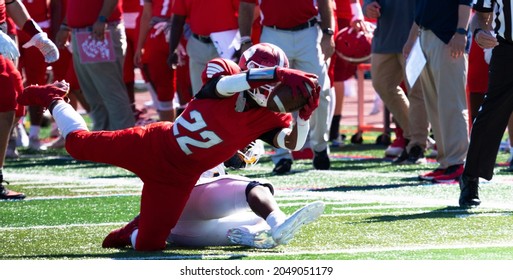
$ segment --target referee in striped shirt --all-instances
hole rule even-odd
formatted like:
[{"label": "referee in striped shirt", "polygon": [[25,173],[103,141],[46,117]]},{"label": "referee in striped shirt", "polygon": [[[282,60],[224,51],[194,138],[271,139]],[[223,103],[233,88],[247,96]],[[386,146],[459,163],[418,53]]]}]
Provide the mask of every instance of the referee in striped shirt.
[{"label": "referee in striped shirt", "polygon": [[511,0],[476,0],[473,7],[476,12],[477,25],[473,32],[474,38],[481,48],[493,48],[491,60],[489,66],[489,79],[488,90],[481,108],[473,124],[470,139],[470,144],[463,174],[460,179],[460,194],[459,203],[461,207],[470,207],[477,206],[481,203],[478,194],[479,177],[491,180],[501,139],[507,126],[508,120],[513,111],[513,43],[512,36],[513,28],[512,19],[513,9]]}]

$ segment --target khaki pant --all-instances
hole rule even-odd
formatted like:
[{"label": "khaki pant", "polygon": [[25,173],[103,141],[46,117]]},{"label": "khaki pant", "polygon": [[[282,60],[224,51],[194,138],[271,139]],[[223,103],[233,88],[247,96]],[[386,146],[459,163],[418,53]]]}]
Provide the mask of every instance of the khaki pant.
[{"label": "khaki pant", "polygon": [[416,145],[420,146],[424,150],[425,150],[429,133],[429,124],[420,83],[418,82],[411,88],[409,88],[407,97],[400,85],[406,76],[404,71],[405,67],[405,60],[402,53],[395,53],[385,54],[373,53],[371,60],[371,73],[373,86],[396,121],[404,132],[404,137],[410,141],[408,145],[407,150]]},{"label": "khaki pant", "polygon": [[434,33],[429,30],[422,30],[420,37],[421,46],[427,60],[426,65],[419,78],[421,83],[427,110],[427,115],[432,127],[437,146],[438,155],[437,160],[441,168],[446,168],[450,166],[464,163],[469,145],[468,116],[466,97],[466,81],[468,65],[468,53],[456,59],[451,56],[449,46],[439,39]]}]

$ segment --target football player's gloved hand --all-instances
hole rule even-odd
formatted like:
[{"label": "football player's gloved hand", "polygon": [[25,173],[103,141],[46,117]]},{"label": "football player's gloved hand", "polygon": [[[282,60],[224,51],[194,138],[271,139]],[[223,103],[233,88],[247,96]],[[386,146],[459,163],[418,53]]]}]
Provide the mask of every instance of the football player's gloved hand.
[{"label": "football player's gloved hand", "polygon": [[299,110],[298,114],[301,119],[305,120],[309,120],[309,119],[314,111],[319,105],[320,91],[321,89],[319,85],[316,85],[311,92],[310,98],[308,99],[308,103]]},{"label": "football player's gloved hand", "polygon": [[0,31],[0,54],[12,60],[17,59],[20,55],[17,45],[8,35]]},{"label": "football player's gloved hand", "polygon": [[280,67],[276,67],[276,76],[279,81],[291,87],[294,98],[299,94],[305,97],[310,97],[310,90],[316,88],[316,81],[318,77],[316,75],[304,72],[299,70]]},{"label": "football player's gloved hand", "polygon": [[34,46],[39,49],[45,58],[45,62],[50,63],[57,61],[59,58],[59,52],[57,47],[48,37],[46,33],[42,32],[34,35],[28,42],[23,45],[23,48],[28,48]]}]

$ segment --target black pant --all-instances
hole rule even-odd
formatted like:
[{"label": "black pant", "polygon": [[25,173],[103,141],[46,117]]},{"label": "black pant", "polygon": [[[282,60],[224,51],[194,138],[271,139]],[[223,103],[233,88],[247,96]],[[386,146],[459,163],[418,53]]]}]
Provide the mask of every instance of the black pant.
[{"label": "black pant", "polygon": [[489,180],[492,178],[498,150],[503,136],[508,123],[509,118],[513,111],[513,44],[505,42],[504,40],[499,40],[499,45],[494,48],[489,67],[489,79],[488,90],[481,108],[473,124],[471,133],[469,150],[468,150],[464,174],[471,177],[479,177]]}]

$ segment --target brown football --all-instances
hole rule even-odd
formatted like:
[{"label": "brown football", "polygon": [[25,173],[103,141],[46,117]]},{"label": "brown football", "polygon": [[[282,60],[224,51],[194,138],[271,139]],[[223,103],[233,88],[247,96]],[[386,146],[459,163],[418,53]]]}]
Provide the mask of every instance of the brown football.
[{"label": "brown football", "polygon": [[[283,113],[290,112],[294,112],[302,108],[309,100],[300,93],[297,93],[295,97],[292,93],[292,89],[289,85],[283,84],[278,84],[269,95],[267,105],[268,109],[274,112]],[[312,89],[309,88],[310,93]]]}]

